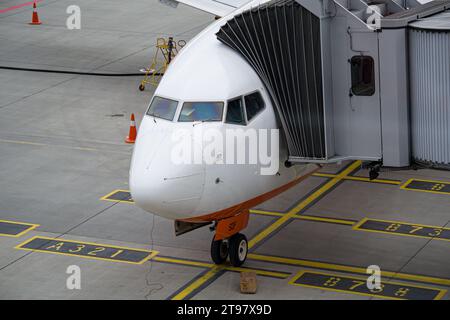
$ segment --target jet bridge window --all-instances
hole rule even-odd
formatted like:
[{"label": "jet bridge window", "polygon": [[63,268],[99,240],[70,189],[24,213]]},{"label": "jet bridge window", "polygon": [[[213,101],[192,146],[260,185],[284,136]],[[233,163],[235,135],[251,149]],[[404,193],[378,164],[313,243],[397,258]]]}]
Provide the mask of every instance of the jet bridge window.
[{"label": "jet bridge window", "polygon": [[264,101],[260,93],[259,92],[255,92],[253,93],[248,95],[244,97],[247,117],[248,122],[249,121],[262,110],[264,109]]},{"label": "jet bridge window", "polygon": [[175,113],[177,109],[178,101],[168,99],[156,96],[155,96],[146,114],[152,116],[165,119],[171,121],[173,120]]},{"label": "jet bridge window", "polygon": [[222,117],[224,102],[184,102],[178,121],[181,122],[207,121],[221,121]]},{"label": "jet bridge window", "polygon": [[351,78],[352,82],[351,93],[358,96],[372,96],[375,92],[375,82],[374,65],[374,61],[372,57],[368,56],[353,56],[350,62],[351,64]]},{"label": "jet bridge window", "polygon": [[228,101],[228,104],[226,118],[225,122],[227,123],[244,125],[246,124],[244,112],[243,105],[242,97],[239,97],[239,98]]}]

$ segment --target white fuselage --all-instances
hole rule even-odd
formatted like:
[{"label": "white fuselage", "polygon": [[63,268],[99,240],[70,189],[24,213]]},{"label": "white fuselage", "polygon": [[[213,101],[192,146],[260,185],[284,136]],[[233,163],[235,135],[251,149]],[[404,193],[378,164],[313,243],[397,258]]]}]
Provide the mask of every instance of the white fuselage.
[{"label": "white fuselage", "polygon": [[[216,161],[212,164],[185,163],[181,164],[173,162],[173,151],[179,141],[174,141],[174,131],[184,130],[189,137],[197,129],[207,130],[212,129],[222,132],[225,137],[227,129],[278,129],[275,113],[269,96],[258,76],[248,63],[237,53],[217,40],[216,33],[225,22],[232,16],[260,3],[256,1],[215,22],[204,30],[186,45],[171,63],[153,96],[169,99],[177,105],[172,121],[145,114],[140,125],[130,168],[130,188],[132,196],[137,205],[147,211],[173,220],[182,220],[209,215],[255,198],[290,182],[304,174],[307,169],[307,165],[287,167],[283,164],[287,158],[287,153],[280,133],[279,171],[276,175],[261,175],[261,163],[253,164],[220,164],[222,155],[216,155]],[[262,95],[265,107],[245,125],[226,123],[228,101],[240,96],[244,96],[257,91]],[[223,113],[221,121],[189,122],[178,122],[184,102],[223,102]],[[194,152],[201,152],[201,148],[194,148]]]}]

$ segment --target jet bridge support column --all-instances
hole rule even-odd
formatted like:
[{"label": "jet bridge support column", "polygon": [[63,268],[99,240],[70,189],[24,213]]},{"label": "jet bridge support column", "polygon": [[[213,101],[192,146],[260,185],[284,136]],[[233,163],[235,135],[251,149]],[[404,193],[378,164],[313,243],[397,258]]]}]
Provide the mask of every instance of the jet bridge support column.
[{"label": "jet bridge support column", "polygon": [[383,165],[390,167],[398,167],[409,166],[410,162],[410,144],[409,133],[410,131],[408,107],[408,63],[406,33],[405,27],[398,29],[384,29],[379,34],[380,81],[381,119],[381,133],[382,143]]}]

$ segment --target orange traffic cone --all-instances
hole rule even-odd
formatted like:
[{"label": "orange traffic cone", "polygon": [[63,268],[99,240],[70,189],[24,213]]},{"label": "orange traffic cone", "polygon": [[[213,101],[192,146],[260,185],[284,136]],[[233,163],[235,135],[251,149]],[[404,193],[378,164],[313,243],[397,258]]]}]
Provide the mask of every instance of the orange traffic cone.
[{"label": "orange traffic cone", "polygon": [[135,121],[135,117],[133,112],[131,115],[130,121],[131,120],[129,132],[129,135],[126,137],[125,142],[128,143],[135,143],[136,138],[137,134],[136,126]]},{"label": "orange traffic cone", "polygon": [[37,9],[36,0],[33,4],[33,6],[32,21],[28,24],[33,25],[39,25],[42,23],[39,21],[38,12],[37,14]]}]

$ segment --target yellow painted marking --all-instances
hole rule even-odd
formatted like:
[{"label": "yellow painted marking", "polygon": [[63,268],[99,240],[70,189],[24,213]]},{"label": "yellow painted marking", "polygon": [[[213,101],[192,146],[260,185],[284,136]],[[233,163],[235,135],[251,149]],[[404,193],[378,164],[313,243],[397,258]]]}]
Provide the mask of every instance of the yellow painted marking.
[{"label": "yellow painted marking", "polygon": [[7,234],[0,233],[1,236],[11,237],[15,237],[15,238],[19,237],[32,230],[40,226],[39,224],[35,224],[20,222],[5,220],[0,220],[0,222],[22,225],[29,226],[29,228],[24,230],[21,232],[15,235]]},{"label": "yellow painted marking", "polygon": [[[252,268],[242,267],[235,267],[228,265],[220,265],[224,270],[238,272],[252,271],[259,275],[268,276],[279,278],[286,278],[291,274],[289,273],[264,270]],[[190,266],[208,268],[213,268],[217,266],[217,265],[210,263],[194,261],[175,258],[167,257],[162,257],[158,256],[153,259],[153,261],[170,263],[179,264]]]},{"label": "yellow painted marking", "polygon": [[[355,222],[347,220],[338,219],[325,217],[318,217],[307,215],[299,215],[297,214],[291,217],[296,219],[312,221],[323,222],[336,223],[338,224],[353,225]],[[284,213],[270,211],[260,210],[250,210],[250,213],[255,214],[273,216],[281,217],[285,215]]]},{"label": "yellow painted marking", "polygon": [[283,213],[277,212],[276,212],[261,210],[252,209],[251,208],[250,213],[254,214],[265,215],[272,216],[276,216],[280,217],[284,215]]},{"label": "yellow painted marking", "polygon": [[443,194],[448,195],[450,194],[449,192],[445,192],[430,190],[419,189],[413,188],[408,188],[408,186],[412,181],[416,181],[427,182],[438,184],[445,184],[450,185],[450,182],[444,181],[429,180],[412,178],[408,180],[404,183],[404,184],[400,186],[400,189],[409,191],[424,192],[438,194]]},{"label": "yellow painted marking", "polygon": [[[355,294],[364,296],[368,296],[380,298],[384,298],[396,300],[404,300],[404,299],[388,296],[376,294],[372,294],[362,293],[354,291],[348,290],[330,288],[323,286],[318,286],[295,283],[304,273],[308,272],[316,274],[328,276],[333,277],[342,277],[336,274],[330,274],[321,272],[302,270],[295,275],[289,282],[291,285],[307,287],[322,290],[341,292],[349,294]],[[423,286],[413,285],[402,283],[389,281],[385,283],[388,284],[398,285],[402,286],[416,288],[433,290],[439,292],[433,300],[440,300],[447,292],[447,290],[443,289]],[[356,277],[342,276],[344,278],[349,278],[366,282],[367,278]]]},{"label": "yellow painted marking", "polygon": [[277,278],[285,279],[289,277],[291,273],[284,272],[280,272],[257,269],[240,267],[235,267],[228,265],[217,265],[210,263],[195,261],[164,257],[155,257],[152,261],[171,263],[186,265],[186,266],[201,267],[211,269],[211,270],[182,290],[182,291],[172,298],[172,300],[181,300],[188,296],[192,292],[200,287],[220,271],[224,270],[237,272],[252,271],[259,275],[272,277]]},{"label": "yellow painted marking", "polygon": [[118,192],[131,192],[128,190],[120,189],[116,189],[104,196],[99,199],[99,200],[115,202],[132,203],[134,203],[134,201],[130,200],[123,200],[109,199],[109,197]]},{"label": "yellow painted marking", "polygon": [[441,292],[436,296],[435,300],[440,300],[444,297],[447,292],[447,290],[441,290]]},{"label": "yellow painted marking", "polygon": [[69,149],[85,151],[103,152],[105,153],[126,154],[130,154],[127,152],[116,151],[108,150],[103,150],[94,148],[86,147],[81,147],[62,145],[56,145],[26,141],[18,140],[0,139],[0,142],[16,144],[29,145],[45,147],[53,147]]},{"label": "yellow painted marking", "polygon": [[279,219],[272,224],[267,228],[262,231],[249,241],[248,245],[250,250],[251,248],[271,234],[273,232],[279,228],[286,222],[311,203],[320,197],[324,193],[329,190],[350,173],[356,169],[361,166],[361,161],[355,161],[348,167],[339,174],[334,177],[320,188],[304,200],[302,201],[293,208]]},{"label": "yellow painted marking", "polygon": [[175,258],[161,257],[157,256],[152,260],[159,262],[161,262],[179,264],[190,266],[208,268],[212,268],[215,266],[214,264],[201,262],[188,260],[179,259]]},{"label": "yellow painted marking", "polygon": [[[35,236],[17,245],[14,249],[29,251],[47,253],[57,254],[74,257],[74,256],[79,257],[98,260],[119,262],[132,264],[136,264],[140,265],[149,260],[155,257],[160,252],[153,250],[148,250],[119,246],[82,241],[70,240],[65,239],[61,238],[55,238],[40,236]],[[81,244],[85,244],[118,249],[125,249],[142,252],[151,253],[148,257],[138,262],[127,261],[123,260],[117,260],[108,258],[104,258],[84,255],[79,255],[72,253],[57,252],[53,251],[36,249],[26,248],[21,247],[37,238],[63,242],[67,242]]]},{"label": "yellow painted marking", "polygon": [[208,272],[199,278],[172,298],[172,300],[181,300],[187,297],[188,295],[208,281],[213,277],[219,272],[223,270],[237,272],[252,271],[259,275],[266,276],[274,277],[284,279],[288,278],[291,273],[270,271],[258,269],[242,267],[235,267],[228,265],[218,265],[207,263],[185,260],[181,259],[160,257],[156,257],[152,260],[159,262],[167,262],[171,263],[187,265],[191,266],[200,267],[211,268]]},{"label": "yellow painted marking", "polygon": [[364,218],[355,225],[354,228],[356,228],[358,227],[368,220],[375,221],[386,222],[393,223],[397,223],[406,225],[411,226],[417,226],[433,228],[446,230],[450,230],[450,228],[446,228],[437,226],[428,225],[412,223],[399,221],[385,220],[380,219]]},{"label": "yellow painted marking", "polygon": [[350,226],[354,225],[355,222],[347,220],[335,219],[333,218],[319,217],[304,215],[294,215],[293,218],[304,220],[314,221],[321,222],[325,222],[341,224],[350,225]]},{"label": "yellow painted marking", "polygon": [[188,286],[172,298],[172,300],[181,300],[185,298],[192,292],[201,286],[216,275],[219,272],[223,270],[223,266],[218,265],[220,266],[215,266],[205,274],[203,275]]},{"label": "yellow painted marking", "polygon": [[[298,266],[319,269],[339,271],[351,273],[362,274],[366,274],[366,268],[341,265],[328,263],[297,259],[288,258],[271,256],[249,253],[248,255],[248,259],[275,263],[279,263]],[[450,279],[439,278],[427,276],[399,273],[388,271],[382,270],[382,276],[390,278],[394,278],[400,280],[407,280],[426,283],[429,283],[446,286],[450,286]]]},{"label": "yellow painted marking", "polygon": [[377,219],[368,218],[364,218],[353,226],[353,230],[369,232],[389,234],[390,235],[395,235],[413,237],[430,239],[446,241],[450,241],[450,239],[433,236],[425,236],[414,234],[409,234],[392,231],[374,230],[370,229],[360,228],[365,222],[370,221],[376,221],[404,225],[412,227],[418,227],[416,231],[423,227],[436,229],[443,230],[450,230],[450,228],[435,226],[426,225],[397,221]]},{"label": "yellow painted marking", "polygon": [[[346,180],[361,181],[375,183],[388,184],[395,185],[399,185],[402,183],[399,181],[390,180],[382,179],[378,179],[370,180],[369,178],[353,176],[347,176],[341,179]],[[312,175],[315,176],[320,177],[333,178],[337,176],[338,175],[333,174],[321,173],[316,173]]]},{"label": "yellow painted marking", "polygon": [[285,278],[289,277],[290,273],[272,271],[243,267],[241,267],[225,266],[224,269],[230,271],[241,272],[252,271],[259,275],[267,276],[285,279]]},{"label": "yellow painted marking", "polygon": [[29,145],[42,146],[46,146],[46,144],[40,143],[31,142],[27,141],[11,140],[4,139],[0,139],[0,142],[10,143],[19,144]]}]

